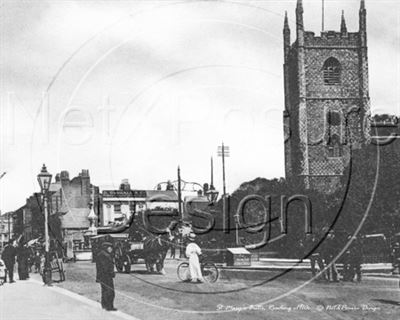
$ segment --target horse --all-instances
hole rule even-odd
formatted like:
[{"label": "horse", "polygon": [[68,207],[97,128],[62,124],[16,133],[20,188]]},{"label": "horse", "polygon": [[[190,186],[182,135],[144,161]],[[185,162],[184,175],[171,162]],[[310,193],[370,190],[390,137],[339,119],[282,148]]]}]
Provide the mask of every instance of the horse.
[{"label": "horse", "polygon": [[170,246],[170,242],[173,238],[171,234],[169,233],[164,235],[152,236],[144,240],[143,253],[147,271],[153,273],[155,265],[157,272],[164,275],[166,274],[164,268],[164,262],[167,253]]}]

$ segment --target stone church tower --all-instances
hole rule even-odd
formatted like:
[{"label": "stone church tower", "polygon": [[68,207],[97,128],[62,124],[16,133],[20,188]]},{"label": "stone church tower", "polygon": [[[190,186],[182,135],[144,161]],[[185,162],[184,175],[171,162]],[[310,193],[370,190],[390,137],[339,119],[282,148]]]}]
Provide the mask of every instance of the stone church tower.
[{"label": "stone church tower", "polygon": [[365,1],[361,0],[359,15],[359,32],[348,32],[344,16],[342,13],[340,31],[322,31],[320,36],[316,36],[313,32],[305,31],[303,20],[303,0],[298,0],[296,11],[296,41],[291,43],[289,25],[287,15],[285,17],[283,34],[284,40],[284,76],[285,98],[284,123],[285,135],[285,164],[286,178],[290,180],[297,179],[306,187],[326,193],[331,193],[338,189],[351,155],[351,148],[358,149],[369,143],[370,119],[370,102],[368,84],[368,67],[366,17]]}]

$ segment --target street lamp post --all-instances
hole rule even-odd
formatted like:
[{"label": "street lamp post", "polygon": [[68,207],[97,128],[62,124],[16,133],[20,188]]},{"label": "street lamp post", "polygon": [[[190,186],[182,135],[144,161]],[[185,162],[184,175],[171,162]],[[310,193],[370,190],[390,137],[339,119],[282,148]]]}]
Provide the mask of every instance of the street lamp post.
[{"label": "street lamp post", "polygon": [[43,273],[43,280],[44,284],[48,285],[51,283],[52,277],[50,263],[49,243],[48,220],[48,193],[52,177],[53,176],[49,173],[47,171],[45,164],[43,164],[41,171],[37,177],[41,190],[43,197],[44,203],[45,229],[45,261]]},{"label": "street lamp post", "polygon": [[93,199],[92,201],[89,205],[90,209],[90,212],[88,216],[89,224],[89,229],[90,235],[94,236],[97,235],[97,228],[96,226],[97,216],[94,210],[94,208]]}]

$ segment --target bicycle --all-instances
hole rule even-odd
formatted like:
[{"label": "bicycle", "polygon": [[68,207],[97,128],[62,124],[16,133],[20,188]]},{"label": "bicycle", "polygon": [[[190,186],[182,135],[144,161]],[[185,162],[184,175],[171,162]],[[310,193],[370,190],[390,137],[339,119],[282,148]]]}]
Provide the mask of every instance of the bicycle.
[{"label": "bicycle", "polygon": [[[214,263],[207,261],[205,261],[203,257],[200,262],[200,266],[201,270],[204,280],[208,283],[213,283],[217,281],[219,277],[219,271],[217,267]],[[177,274],[178,278],[182,281],[187,281],[188,279],[189,267],[189,262],[183,262],[178,265],[177,270]]]}]

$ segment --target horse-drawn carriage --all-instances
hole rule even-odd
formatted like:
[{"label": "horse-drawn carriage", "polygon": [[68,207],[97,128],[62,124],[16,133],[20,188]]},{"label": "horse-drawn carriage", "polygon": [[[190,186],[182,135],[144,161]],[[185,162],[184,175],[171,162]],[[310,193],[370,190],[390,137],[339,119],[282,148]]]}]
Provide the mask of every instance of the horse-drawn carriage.
[{"label": "horse-drawn carriage", "polygon": [[124,272],[129,273],[131,270],[131,265],[134,263],[138,263],[139,259],[143,258],[143,242],[134,242],[130,241],[128,233],[111,233],[107,234],[102,234],[91,238],[92,244],[92,250],[93,262],[101,249],[101,244],[104,242],[109,242],[113,244],[113,249],[116,267],[119,272]]},{"label": "horse-drawn carriage", "polygon": [[154,235],[150,234],[147,236],[133,237],[128,233],[109,233],[92,237],[92,245],[93,259],[94,261],[101,248],[101,244],[104,242],[109,242],[113,244],[113,248],[116,270],[120,272],[130,273],[133,265],[141,262],[145,264],[148,272],[154,272],[154,266],[157,272],[163,273],[164,261],[165,257],[170,246],[169,235]]}]

